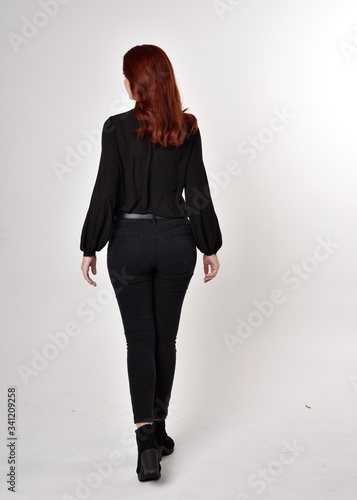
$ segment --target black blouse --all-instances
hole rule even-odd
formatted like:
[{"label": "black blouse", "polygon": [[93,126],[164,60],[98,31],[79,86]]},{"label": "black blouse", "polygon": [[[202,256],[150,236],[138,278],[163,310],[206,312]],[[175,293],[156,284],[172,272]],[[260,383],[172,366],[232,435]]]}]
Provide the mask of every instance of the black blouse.
[{"label": "black blouse", "polygon": [[[153,147],[147,138],[136,138],[129,133],[141,126],[132,109],[123,113],[111,116],[104,122],[101,144],[102,148],[98,172],[81,235],[80,248],[84,256],[92,256],[103,248],[109,240],[112,224],[118,213],[152,213],[160,216],[189,218],[197,248],[206,255],[215,254],[222,245],[222,237],[217,217],[213,206],[202,156],[201,138],[199,129],[187,138],[181,146]],[[185,188],[185,200],[181,195]]]}]

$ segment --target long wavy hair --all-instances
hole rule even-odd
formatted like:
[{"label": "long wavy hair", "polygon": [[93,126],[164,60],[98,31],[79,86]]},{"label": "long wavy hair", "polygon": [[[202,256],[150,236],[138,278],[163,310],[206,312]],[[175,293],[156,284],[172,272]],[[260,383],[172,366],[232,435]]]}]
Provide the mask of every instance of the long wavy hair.
[{"label": "long wavy hair", "polygon": [[182,109],[181,97],[177,86],[173,68],[171,63],[165,52],[157,46],[144,44],[133,47],[123,57],[123,73],[129,82],[132,95],[136,102],[134,112],[140,123],[140,128],[131,132],[135,136],[148,138],[153,146],[180,146],[186,138],[197,131],[198,126],[196,117]]}]

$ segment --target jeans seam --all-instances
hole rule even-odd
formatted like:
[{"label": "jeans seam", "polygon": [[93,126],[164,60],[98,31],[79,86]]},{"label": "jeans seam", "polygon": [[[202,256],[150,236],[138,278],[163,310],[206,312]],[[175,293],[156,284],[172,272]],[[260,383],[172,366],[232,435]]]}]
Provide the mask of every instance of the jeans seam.
[{"label": "jeans seam", "polygon": [[172,254],[172,258],[174,262],[175,259],[175,254],[172,242],[170,235],[167,235],[167,236],[170,246]]},{"label": "jeans seam", "polygon": [[143,240],[143,236],[141,235],[140,237],[139,246],[137,254],[137,263],[139,264],[140,262],[141,252]]}]

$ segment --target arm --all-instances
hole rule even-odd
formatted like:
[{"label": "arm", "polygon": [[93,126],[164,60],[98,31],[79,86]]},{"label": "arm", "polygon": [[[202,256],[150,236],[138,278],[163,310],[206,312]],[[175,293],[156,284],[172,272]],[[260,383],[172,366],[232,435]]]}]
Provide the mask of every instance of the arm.
[{"label": "arm", "polygon": [[88,277],[88,269],[91,265],[94,274],[96,274],[95,264],[96,262],[96,251],[100,251],[105,245],[108,242],[118,200],[120,173],[120,163],[115,136],[115,131],[113,121],[110,116],[104,124],[102,134],[102,147],[100,161],[98,171],[89,206],[81,234],[80,245],[80,249],[83,253],[83,259],[82,268],[85,279],[91,284],[96,284]]},{"label": "arm", "polygon": [[220,265],[216,254],[222,245],[222,236],[217,217],[214,208],[212,200],[202,154],[202,146],[200,130],[198,129],[194,136],[191,154],[186,173],[186,181],[185,190],[186,206],[192,230],[196,243],[197,247],[203,254],[204,282],[206,283],[216,276]]},{"label": "arm", "polygon": [[[193,138],[193,142],[192,149],[186,173],[185,195],[187,212],[197,247],[203,254],[205,276],[204,281],[210,281],[217,273],[220,265],[216,253],[222,245],[222,237],[218,220],[214,208],[209,188],[207,176],[203,160],[200,130],[198,129]],[[211,273],[208,272],[211,266]]]}]

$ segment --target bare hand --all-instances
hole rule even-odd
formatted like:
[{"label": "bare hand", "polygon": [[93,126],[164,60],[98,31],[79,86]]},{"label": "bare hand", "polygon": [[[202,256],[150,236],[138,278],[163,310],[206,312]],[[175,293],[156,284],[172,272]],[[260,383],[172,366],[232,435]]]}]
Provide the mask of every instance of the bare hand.
[{"label": "bare hand", "polygon": [[[209,281],[216,276],[217,273],[219,269],[220,265],[218,258],[216,254],[213,254],[209,256],[204,254],[203,256],[204,272],[205,275],[204,280],[205,283]],[[209,266],[210,268],[210,273],[209,270]]]},{"label": "bare hand", "polygon": [[91,285],[96,286],[96,282],[93,281],[89,276],[89,269],[91,266],[92,272],[95,276],[97,274],[96,267],[96,256],[88,257],[90,256],[84,256],[83,259],[81,267],[85,280]]}]

